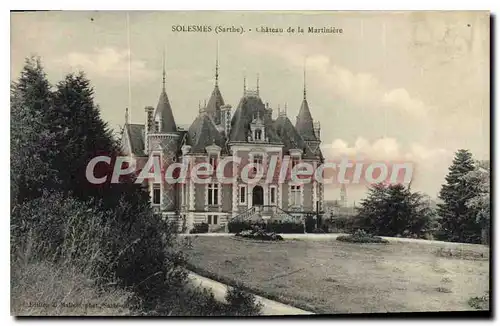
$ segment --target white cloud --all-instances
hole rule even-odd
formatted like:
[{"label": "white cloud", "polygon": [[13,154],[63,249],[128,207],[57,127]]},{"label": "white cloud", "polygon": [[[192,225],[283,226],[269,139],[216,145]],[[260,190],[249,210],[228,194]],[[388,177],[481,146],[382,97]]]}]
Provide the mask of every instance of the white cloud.
[{"label": "white cloud", "polygon": [[342,156],[346,156],[350,158],[360,157],[361,156],[367,159],[374,160],[408,160],[421,163],[426,162],[435,162],[444,159],[452,158],[453,153],[443,148],[430,148],[418,143],[412,143],[408,149],[404,150],[396,139],[387,137],[378,139],[372,142],[362,137],[358,137],[352,146],[347,142],[341,139],[335,139],[332,143],[328,144],[322,145],[322,151],[327,159],[334,159]]},{"label": "white cloud", "polygon": [[351,146],[345,141],[341,139],[336,139],[330,144],[322,145],[322,151],[327,159],[334,159],[342,156],[346,156],[350,158],[361,157],[372,160],[398,160],[406,158],[404,154],[400,149],[400,146],[396,139],[392,138],[381,138],[370,143],[368,140],[359,136],[352,146]]},{"label": "white cloud", "polygon": [[[57,63],[70,70],[83,70],[90,76],[96,76],[111,79],[128,79],[129,73],[129,55],[127,50],[120,50],[110,47],[93,50],[92,52],[72,52],[63,57],[56,60]],[[142,80],[149,80],[155,76],[153,72],[147,68],[145,61],[136,59],[132,56],[130,62],[130,68],[131,78],[133,81]]]},{"label": "white cloud", "polygon": [[307,66],[308,70],[312,70],[320,79],[320,84],[328,87],[351,103],[356,103],[366,108],[381,109],[386,108],[402,112],[405,112],[414,117],[425,118],[430,109],[420,100],[411,96],[405,88],[386,89],[375,76],[368,73],[354,73],[347,69],[330,62],[328,57],[321,55],[316,55],[307,60]]},{"label": "white cloud", "polygon": [[[315,83],[344,98],[350,103],[356,104],[365,108],[381,110],[386,109],[408,113],[411,117],[426,118],[431,108],[421,100],[413,96],[404,88],[397,88],[393,89],[385,87],[376,76],[365,72],[356,73],[331,61],[330,57],[322,54],[307,55],[306,64],[308,73],[313,73],[315,77],[310,79],[310,83]],[[251,41],[246,44],[250,50],[266,51],[285,60],[290,64],[300,68],[304,66],[304,59],[307,54],[305,49],[295,44],[272,43]]]},{"label": "white cloud", "polygon": [[397,162],[397,163],[408,162],[413,164],[413,178],[412,185],[418,190],[423,191],[433,196],[437,196],[437,190],[439,190],[453,158],[454,153],[448,150],[441,148],[431,148],[419,143],[413,143],[407,148],[403,148],[395,138],[382,138],[371,142],[362,137],[358,137],[352,145],[341,139],[335,139],[332,143],[323,145],[322,150],[326,159],[337,161],[341,158],[345,157],[356,160],[361,158],[368,161]]}]

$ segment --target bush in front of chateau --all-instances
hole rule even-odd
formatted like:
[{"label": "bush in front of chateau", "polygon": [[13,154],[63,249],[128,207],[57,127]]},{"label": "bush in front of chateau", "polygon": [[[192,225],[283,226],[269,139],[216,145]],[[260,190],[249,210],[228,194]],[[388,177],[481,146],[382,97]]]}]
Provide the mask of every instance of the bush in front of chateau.
[{"label": "bush in front of chateau", "polygon": [[254,226],[252,230],[244,230],[235,234],[235,236],[242,237],[250,239],[258,240],[275,241],[280,241],[285,240],[280,235],[273,232],[268,232],[256,226]]},{"label": "bush in front of chateau", "polygon": [[208,233],[209,229],[209,225],[207,223],[203,223],[196,223],[193,225],[193,229],[191,229],[189,233],[192,234]]},{"label": "bush in front of chateau", "polygon": [[367,233],[363,230],[358,229],[353,233],[349,235],[341,236],[337,237],[338,242],[339,241],[355,243],[388,243],[389,241],[378,236],[370,235],[372,234]]},{"label": "bush in front of chateau", "polygon": [[232,221],[228,223],[228,227],[229,233],[237,233],[246,230],[252,230],[254,226],[255,226],[268,232],[281,233],[304,233],[304,225],[301,223],[286,222],[280,223],[276,221],[272,221],[268,223],[260,222],[238,221]]}]

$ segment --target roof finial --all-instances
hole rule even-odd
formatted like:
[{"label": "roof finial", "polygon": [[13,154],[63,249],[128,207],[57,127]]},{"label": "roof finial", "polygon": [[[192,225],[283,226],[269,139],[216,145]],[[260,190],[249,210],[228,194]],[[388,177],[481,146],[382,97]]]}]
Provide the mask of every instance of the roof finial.
[{"label": "roof finial", "polygon": [[285,116],[287,113],[287,102],[285,102],[284,107]]},{"label": "roof finial", "polygon": [[215,86],[218,86],[219,68],[219,42],[217,39],[216,55],[216,59],[215,82]]},{"label": "roof finial", "polygon": [[166,55],[165,52],[165,48],[163,49],[162,64],[162,73],[163,77],[162,84],[162,88],[163,92],[165,92],[166,76],[165,60]]},{"label": "roof finial", "polygon": [[257,72],[256,85],[256,90],[258,96],[259,94],[259,75]]},{"label": "roof finial", "polygon": [[303,77],[303,99],[306,100],[306,60],[304,57]]},{"label": "roof finial", "polygon": [[125,111],[125,124],[129,124],[129,113],[128,106]]},{"label": "roof finial", "polygon": [[243,92],[245,96],[246,90],[246,73],[244,73],[243,80]]}]

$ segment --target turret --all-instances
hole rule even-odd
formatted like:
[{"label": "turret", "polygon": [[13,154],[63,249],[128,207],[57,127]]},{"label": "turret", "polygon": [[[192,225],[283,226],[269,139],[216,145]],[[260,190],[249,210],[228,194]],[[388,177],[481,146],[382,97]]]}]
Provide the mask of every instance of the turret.
[{"label": "turret", "polygon": [[307,99],[306,87],[305,68],[304,69],[304,79],[303,100],[297,118],[295,127],[313,153],[316,152],[318,148],[320,143],[319,132],[319,125],[315,127],[310,111]]},{"label": "turret", "polygon": [[224,100],[220,91],[218,83],[219,75],[219,64],[218,51],[218,47],[217,47],[215,67],[215,83],[214,88],[208,102],[205,106],[206,111],[210,116],[216,125],[221,125],[224,130],[223,121],[225,119],[224,114],[226,114],[222,112],[222,107],[225,106]]},{"label": "turret", "polygon": [[154,121],[156,126],[155,128],[155,132],[160,133],[166,133],[177,132],[177,128],[169,101],[166,91],[166,81],[165,62],[165,58],[163,61],[163,76],[162,89],[156,109],[154,113]]},{"label": "turret", "polygon": [[[177,129],[173,114],[166,91],[165,55],[163,58],[163,74],[162,89],[156,109],[153,111],[151,107],[146,107],[147,121],[146,125],[147,133],[147,150],[149,155],[157,155],[161,154],[162,162],[162,166],[164,171],[177,160],[177,156],[180,134]],[[173,213],[176,209],[176,203],[177,199],[176,190],[173,183],[167,181],[162,176],[161,188],[161,211]]]}]

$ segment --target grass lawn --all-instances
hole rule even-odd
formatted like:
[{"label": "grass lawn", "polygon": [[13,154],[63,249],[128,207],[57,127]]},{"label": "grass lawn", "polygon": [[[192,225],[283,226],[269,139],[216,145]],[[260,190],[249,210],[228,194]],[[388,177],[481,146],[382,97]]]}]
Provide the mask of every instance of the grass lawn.
[{"label": "grass lawn", "polygon": [[248,289],[259,295],[317,313],[353,313],[475,310],[467,302],[473,297],[482,297],[489,289],[489,248],[479,245],[408,243],[368,244],[346,243],[334,240],[287,240],[279,242],[261,242],[230,237],[193,237],[183,241],[190,265],[195,272],[229,284],[240,282]]}]

